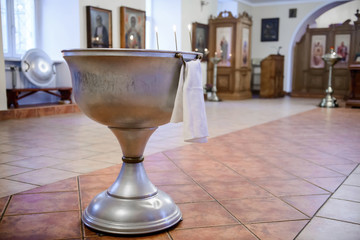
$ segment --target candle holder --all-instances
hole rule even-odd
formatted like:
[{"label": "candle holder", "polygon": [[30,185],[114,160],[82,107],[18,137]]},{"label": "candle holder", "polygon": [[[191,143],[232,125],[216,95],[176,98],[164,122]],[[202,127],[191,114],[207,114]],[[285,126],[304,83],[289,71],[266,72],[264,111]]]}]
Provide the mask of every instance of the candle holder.
[{"label": "candle holder", "polygon": [[329,66],[329,70],[328,87],[325,91],[326,95],[325,98],[322,99],[319,105],[319,107],[330,108],[334,108],[339,106],[336,98],[332,96],[333,92],[334,92],[331,85],[332,85],[332,73],[333,67],[341,58],[341,56],[336,53],[332,47],[330,50],[330,53],[328,53],[322,56],[322,58]]},{"label": "candle holder", "polygon": [[210,61],[214,64],[213,79],[213,85],[210,97],[207,98],[208,101],[213,101],[218,102],[222,100],[220,99],[219,99],[216,93],[217,91],[217,86],[216,88],[217,80],[217,65],[221,60],[221,58],[219,58],[215,56],[215,57],[210,58]]},{"label": "candle holder", "polygon": [[116,137],[121,147],[123,153],[121,170],[115,182],[106,190],[96,196],[82,214],[82,221],[89,227],[103,232],[121,234],[141,234],[159,231],[170,227],[181,221],[182,215],[178,207],[170,197],[151,183],[145,171],[143,153],[148,140],[157,127],[170,121],[178,86],[181,66],[186,61],[200,58],[202,53],[122,49],[80,49],[62,51],[65,59],[70,69],[76,102],[81,110],[90,118],[108,127]]}]

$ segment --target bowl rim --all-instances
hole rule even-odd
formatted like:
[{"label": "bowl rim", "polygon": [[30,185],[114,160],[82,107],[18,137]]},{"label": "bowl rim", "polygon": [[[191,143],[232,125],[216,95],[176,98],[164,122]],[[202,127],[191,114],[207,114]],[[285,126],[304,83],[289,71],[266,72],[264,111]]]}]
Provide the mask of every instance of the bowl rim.
[{"label": "bowl rim", "polygon": [[73,56],[125,56],[148,57],[165,57],[170,58],[177,57],[178,53],[182,55],[184,59],[188,60],[202,58],[203,54],[199,52],[178,51],[166,50],[162,50],[142,49],[138,49],[110,48],[112,49],[107,48],[85,49],[78,48],[76,49],[66,49],[61,51],[64,57]]}]

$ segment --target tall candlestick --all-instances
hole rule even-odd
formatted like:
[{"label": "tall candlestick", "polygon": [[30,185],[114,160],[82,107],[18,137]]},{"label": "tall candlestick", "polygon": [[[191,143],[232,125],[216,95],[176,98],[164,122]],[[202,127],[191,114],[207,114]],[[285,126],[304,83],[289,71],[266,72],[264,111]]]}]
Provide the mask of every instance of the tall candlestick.
[{"label": "tall candlestick", "polygon": [[191,29],[191,24],[189,24],[188,27],[189,32],[190,44],[190,48],[192,51],[192,42]]},{"label": "tall candlestick", "polygon": [[158,51],[159,50],[159,46],[158,35],[158,28],[159,27],[155,26],[156,37],[157,47]]},{"label": "tall candlestick", "polygon": [[173,25],[173,28],[175,39],[176,52],[178,50],[177,45],[177,40],[176,31],[176,27],[177,26]]}]

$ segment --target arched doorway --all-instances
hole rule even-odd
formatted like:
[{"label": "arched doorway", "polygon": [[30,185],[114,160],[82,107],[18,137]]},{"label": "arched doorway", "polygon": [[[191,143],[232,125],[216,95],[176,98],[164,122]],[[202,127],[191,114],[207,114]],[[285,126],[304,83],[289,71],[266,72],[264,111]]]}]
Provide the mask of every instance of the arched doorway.
[{"label": "arched doorway", "polygon": [[293,34],[289,44],[288,57],[287,56],[285,67],[287,67],[287,70],[284,70],[288,73],[286,76],[284,83],[284,87],[286,92],[291,92],[292,90],[292,85],[293,63],[293,57],[295,44],[299,41],[305,32],[308,25],[313,24],[318,17],[329,10],[342,4],[353,1],[351,0],[340,0],[342,1],[337,0],[339,1],[326,2],[318,7],[319,8],[315,9],[307,15],[297,27]]}]

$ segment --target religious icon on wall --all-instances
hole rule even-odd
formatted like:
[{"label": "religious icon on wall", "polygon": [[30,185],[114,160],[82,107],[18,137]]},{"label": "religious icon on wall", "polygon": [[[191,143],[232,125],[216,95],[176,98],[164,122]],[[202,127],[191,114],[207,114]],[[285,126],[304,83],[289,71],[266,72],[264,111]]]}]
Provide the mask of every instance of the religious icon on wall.
[{"label": "religious icon on wall", "polygon": [[313,68],[324,68],[325,64],[326,63],[323,61],[322,57],[325,53],[326,41],[326,36],[324,35],[314,35],[312,36],[311,45],[311,52],[310,57],[311,55],[310,63],[310,67]]},{"label": "religious icon on wall", "polygon": [[232,27],[219,27],[217,28],[216,29],[216,51],[215,55],[221,58],[221,60],[218,64],[218,66],[230,67],[231,66],[231,62],[232,42]]},{"label": "religious icon on wall", "polygon": [[262,42],[267,41],[278,41],[279,23],[279,18],[271,18],[269,19],[262,19],[261,26],[261,40]]},{"label": "religious icon on wall", "polygon": [[247,28],[243,28],[242,33],[242,62],[241,60],[242,66],[248,66],[249,60],[249,29]]},{"label": "religious icon on wall", "polygon": [[126,7],[120,7],[121,17],[120,33],[121,37],[121,47],[124,48],[145,49],[145,32],[146,16],[145,11],[143,11]]},{"label": "religious icon on wall", "polygon": [[202,24],[196,22],[192,24],[192,37],[193,35],[192,42],[192,50],[194,51],[203,53],[203,59],[201,60],[205,61],[207,60],[208,52],[207,53],[208,47],[208,25]]},{"label": "religious icon on wall", "polygon": [[335,46],[334,51],[335,49],[336,53],[342,57],[340,61],[334,66],[338,67],[347,67],[348,59],[349,61],[350,43],[350,38],[351,38],[350,34],[338,34],[336,35],[335,36]]},{"label": "religious icon on wall", "polygon": [[112,48],[112,14],[111,10],[108,10],[90,6],[86,6],[87,29],[87,48]]}]

